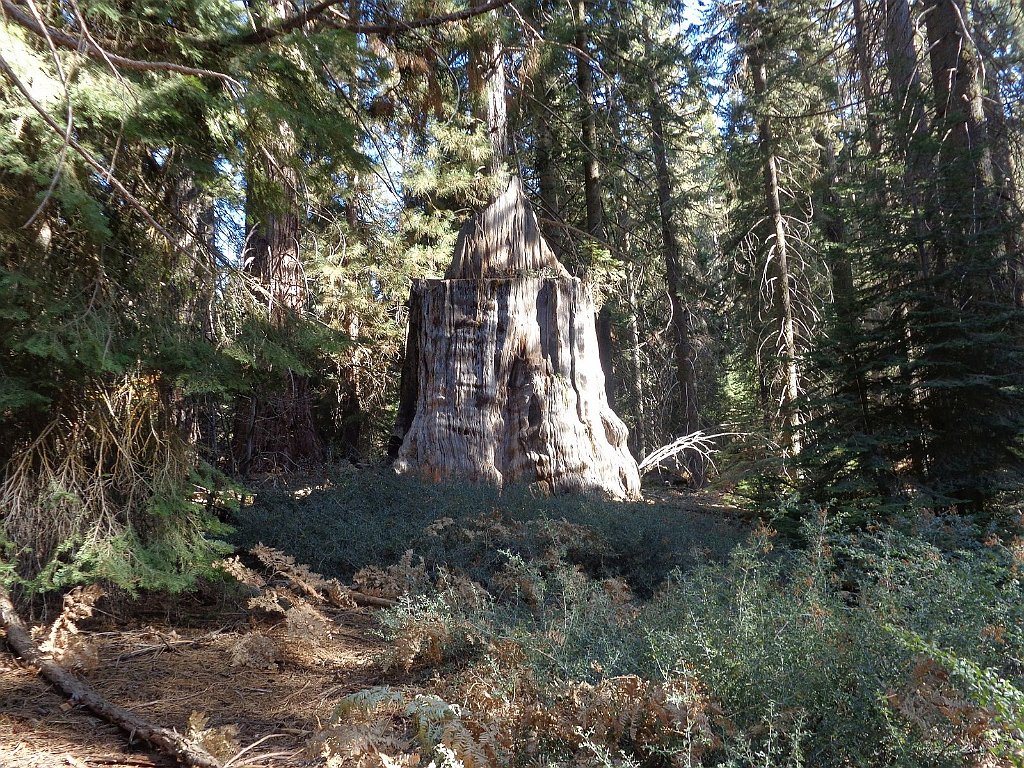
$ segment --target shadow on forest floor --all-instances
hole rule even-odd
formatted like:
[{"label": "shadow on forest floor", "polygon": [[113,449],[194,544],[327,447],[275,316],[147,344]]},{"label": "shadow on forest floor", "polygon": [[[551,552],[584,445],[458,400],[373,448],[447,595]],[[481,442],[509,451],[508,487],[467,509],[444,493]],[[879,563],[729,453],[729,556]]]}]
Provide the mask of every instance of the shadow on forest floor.
[{"label": "shadow on forest floor", "polygon": [[429,566],[463,569],[485,556],[480,548],[511,551],[528,559],[541,553],[528,551],[532,541],[521,541],[512,534],[474,542],[471,547],[434,534],[437,521],[452,521],[453,527],[472,527],[482,520],[499,521],[511,526],[563,521],[584,528],[589,542],[598,544],[594,552],[578,552],[568,557],[596,575],[623,576],[640,596],[651,594],[673,569],[685,570],[708,560],[721,560],[744,538],[749,527],[736,510],[710,494],[681,494],[668,489],[647,489],[648,498],[639,502],[612,502],[585,496],[544,496],[523,485],[499,491],[493,487],[467,483],[432,484],[397,475],[388,469],[341,472],[328,479],[284,487],[263,488],[238,516],[233,541],[243,550],[262,543],[285,552],[323,575],[347,580],[366,565],[386,566],[398,562],[409,549]]},{"label": "shadow on forest floor", "polygon": [[[221,756],[266,738],[241,761],[241,765],[293,767],[318,764],[317,755],[307,753],[307,741],[320,723],[329,720],[340,698],[376,683],[382,642],[369,631],[376,623],[368,611],[330,611],[331,634],[314,642],[291,635],[286,621],[274,622],[245,610],[246,597],[238,593],[236,603],[219,599],[205,606],[205,614],[193,604],[186,620],[178,624],[162,598],[150,597],[134,602],[114,601],[116,614],[104,613],[83,625],[81,635],[99,654],[93,669],[78,671],[103,697],[156,723],[186,733],[195,712],[206,718],[205,729],[224,728],[229,745]],[[144,744],[130,746],[126,735],[69,703],[30,670],[15,664],[10,656],[0,656],[0,764],[5,768],[43,768],[115,765],[172,767],[176,763],[155,753]]]},{"label": "shadow on forest floor", "polygon": [[[381,470],[350,471],[261,489],[237,518],[234,543],[247,549],[259,541],[285,552],[324,575],[348,581],[360,567],[396,563],[410,549],[431,565],[465,567],[515,551],[531,558],[548,539],[517,537],[524,530],[545,532],[546,526],[584,532],[582,540],[567,544],[569,558],[593,573],[625,575],[640,595],[649,594],[671,570],[722,557],[745,535],[746,526],[733,510],[712,497],[683,496],[667,490],[641,503],[613,503],[582,497],[538,497],[524,487],[504,491],[467,484],[428,485]],[[247,606],[249,594],[231,587],[215,587],[206,594],[109,598],[100,603],[98,615],[82,624],[81,636],[98,654],[80,673],[103,696],[159,725],[187,732],[197,712],[206,729],[222,728],[228,751],[265,739],[234,765],[296,768],[323,764],[310,750],[310,739],[344,696],[380,682],[385,677],[380,665],[389,648],[374,630],[379,624],[371,609],[318,609],[328,622],[329,634],[314,639],[295,635],[290,621]],[[140,744],[130,745],[127,736],[71,704],[8,654],[0,654],[0,765],[4,768],[50,768],[54,766],[170,766],[175,763]],[[450,530],[486,530],[491,535],[472,540],[431,536],[428,527],[447,518]],[[506,540],[493,531],[510,531]]]}]

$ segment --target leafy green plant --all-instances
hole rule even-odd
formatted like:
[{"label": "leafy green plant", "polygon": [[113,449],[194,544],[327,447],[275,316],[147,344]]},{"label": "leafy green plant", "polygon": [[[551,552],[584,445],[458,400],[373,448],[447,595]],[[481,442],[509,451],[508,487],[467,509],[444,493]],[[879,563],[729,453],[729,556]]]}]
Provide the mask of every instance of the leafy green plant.
[{"label": "leafy green plant", "polygon": [[[968,766],[979,751],[1010,764],[1019,759],[1021,696],[1017,662],[1024,647],[1019,543],[960,539],[958,548],[928,529],[914,536],[889,530],[845,533],[841,522],[820,514],[804,520],[801,550],[783,544],[774,530],[760,525],[723,560],[675,571],[650,598],[638,599],[624,580],[587,572],[562,551],[507,548],[496,554],[482,583],[465,576],[479,565],[449,558],[439,578],[410,577],[399,606],[381,614],[383,630],[395,647],[395,670],[429,684],[449,709],[427,746],[448,749],[465,764],[494,764],[486,744],[502,744],[502,760],[584,765],[665,764],[695,766]],[[597,728],[591,696],[613,696],[612,709],[626,718],[654,687],[684,685],[691,707],[702,701],[700,725],[641,738],[642,725]],[[560,727],[540,736],[529,707],[558,714]],[[398,711],[393,725],[408,736],[417,728]],[[495,742],[509,721],[522,726]],[[566,691],[573,691],[574,708],[562,709]],[[528,526],[519,531],[528,540],[535,534]]]}]

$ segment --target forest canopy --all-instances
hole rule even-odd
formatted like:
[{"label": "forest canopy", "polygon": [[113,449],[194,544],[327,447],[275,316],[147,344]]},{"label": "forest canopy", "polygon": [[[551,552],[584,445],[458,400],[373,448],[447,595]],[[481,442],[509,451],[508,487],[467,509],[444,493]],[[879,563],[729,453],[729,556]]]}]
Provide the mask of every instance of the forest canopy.
[{"label": "forest canopy", "polygon": [[[49,676],[59,661],[60,618],[40,651],[15,608],[48,613],[60,595],[73,618],[89,617],[103,586],[129,601],[220,587],[251,617],[271,613],[290,641],[331,637],[327,614],[373,607],[389,654],[379,686],[347,695],[310,738],[333,767],[392,751],[384,765],[497,765],[1020,765],[1024,751],[1021,677],[1024,449],[1024,6],[1017,0],[570,0],[58,0],[0,0],[0,612],[9,646]],[[231,648],[232,669],[266,650],[262,673],[296,661],[256,628]],[[474,390],[472,418],[445,399],[476,375]],[[428,478],[495,482],[419,484],[393,470]],[[387,687],[411,679],[434,699]],[[452,445],[468,445],[461,470],[452,472]],[[200,716],[189,732],[213,734]],[[428,685],[429,669],[454,670]]]}]

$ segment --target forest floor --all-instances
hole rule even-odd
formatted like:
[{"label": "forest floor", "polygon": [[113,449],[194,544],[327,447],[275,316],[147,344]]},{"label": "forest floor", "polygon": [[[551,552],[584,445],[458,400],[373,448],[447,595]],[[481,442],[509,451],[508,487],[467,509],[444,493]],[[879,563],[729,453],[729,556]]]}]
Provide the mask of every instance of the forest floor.
[{"label": "forest floor", "polygon": [[[226,739],[218,754],[226,763],[243,746],[260,743],[233,762],[234,766],[301,766],[315,764],[317,755],[307,753],[306,744],[318,722],[329,721],[340,697],[376,684],[381,676],[380,660],[383,641],[374,636],[372,608],[332,612],[333,626],[329,639],[317,644],[315,651],[287,642],[285,626],[271,627],[250,621],[243,596],[235,603],[223,600],[207,603],[179,599],[170,604],[147,601],[94,617],[82,627],[82,633],[99,653],[94,669],[79,672],[103,697],[155,723],[185,733],[222,727]],[[32,671],[4,653],[0,658],[0,765],[4,768],[49,768],[57,766],[170,766],[176,763],[143,744],[130,745],[126,734],[75,706]],[[280,640],[275,646],[264,645],[264,638]],[[260,653],[272,647],[283,650]]]},{"label": "forest floor", "polygon": [[[100,603],[94,617],[80,624],[81,635],[91,649],[78,673],[106,699],[157,724],[196,736],[225,764],[234,768],[266,766],[294,767],[324,765],[311,741],[320,724],[329,722],[340,698],[383,682],[396,687],[429,688],[429,681],[417,683],[383,669],[389,647],[376,631],[375,608],[320,609],[330,620],[330,634],[311,645],[290,636],[287,622],[267,620],[247,608],[249,595],[241,592],[203,591],[178,597],[110,598]],[[127,734],[99,720],[72,703],[8,653],[0,653],[0,768],[49,768],[53,766],[172,766],[176,763],[143,743],[131,743]],[[726,525],[738,532],[746,528],[736,510],[711,495],[701,498],[658,488],[653,495],[661,505],[678,506],[691,524],[704,520],[709,531]]]}]

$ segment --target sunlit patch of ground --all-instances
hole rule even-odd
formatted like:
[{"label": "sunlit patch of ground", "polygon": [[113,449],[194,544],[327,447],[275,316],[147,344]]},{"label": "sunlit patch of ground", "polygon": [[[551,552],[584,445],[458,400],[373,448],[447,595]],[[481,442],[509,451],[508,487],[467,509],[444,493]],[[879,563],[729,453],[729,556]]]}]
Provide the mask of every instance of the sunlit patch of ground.
[{"label": "sunlit patch of ground", "polygon": [[[83,675],[105,698],[160,725],[186,732],[194,712],[205,716],[205,730],[227,729],[228,744],[222,758],[264,739],[234,762],[233,766],[309,766],[322,762],[305,751],[306,740],[320,720],[329,719],[339,698],[373,684],[379,675],[375,661],[380,655],[380,642],[369,631],[375,621],[367,611],[333,611],[330,636],[308,644],[288,633],[284,623],[251,623],[242,610],[246,599],[239,597],[240,605],[220,603],[188,618],[186,625],[154,603],[118,606],[119,617],[104,616],[87,624],[82,632],[98,647],[100,662],[94,670]],[[175,764],[142,744],[130,745],[128,735],[98,720],[72,704],[5,653],[0,656],[0,765],[4,768],[51,768],[57,766],[169,766]]]}]

